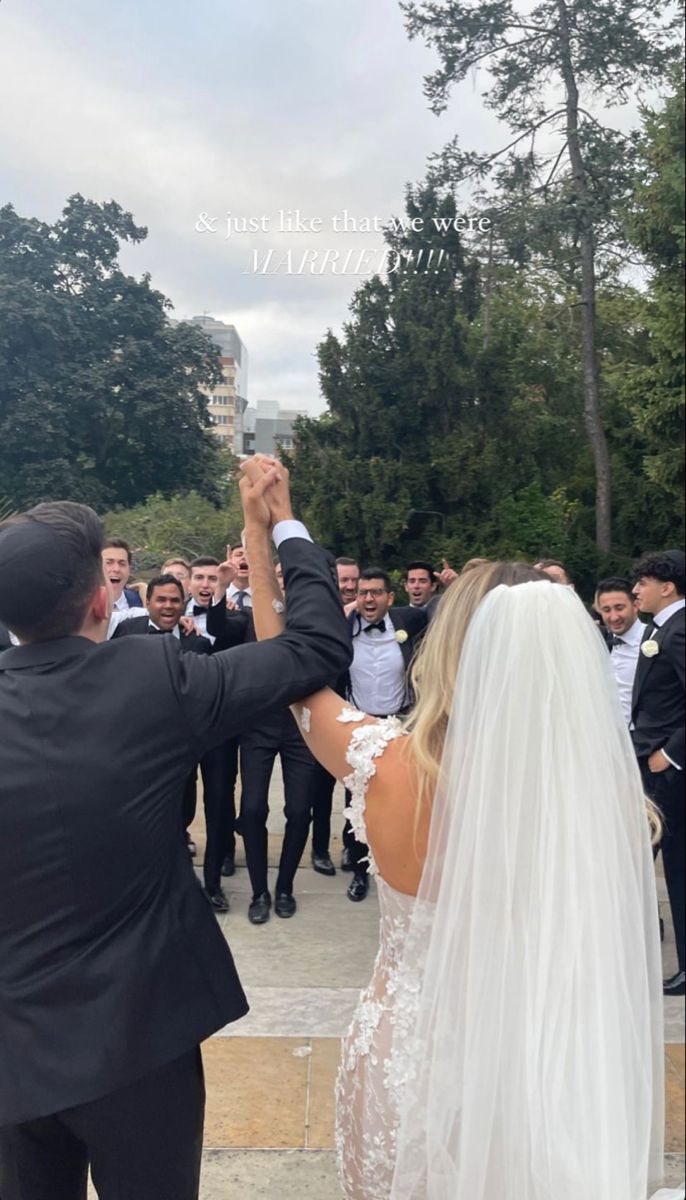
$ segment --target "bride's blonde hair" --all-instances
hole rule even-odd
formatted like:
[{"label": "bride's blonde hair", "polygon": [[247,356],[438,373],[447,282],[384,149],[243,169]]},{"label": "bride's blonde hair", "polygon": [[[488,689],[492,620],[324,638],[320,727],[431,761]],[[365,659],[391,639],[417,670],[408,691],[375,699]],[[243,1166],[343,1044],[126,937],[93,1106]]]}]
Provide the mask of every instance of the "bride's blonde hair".
[{"label": "bride's blonde hair", "polygon": [[[548,576],[522,561],[486,562],[472,567],[456,580],[444,595],[412,665],[410,676],[415,698],[415,705],[406,723],[406,730],[413,735],[407,744],[411,752],[418,778],[420,806],[432,798],[438,779],[445,738],[452,707],[456,679],[466,633],[473,616],[486,594],[499,585],[513,586],[532,581],[551,582]],[[653,842],[658,842],[661,835],[660,813],[647,796],[646,803]]]},{"label": "bride's blonde hair", "polygon": [[407,731],[412,734],[411,745],[414,764],[418,774],[419,793],[422,803],[433,795],[438,778],[445,737],[452,706],[456,679],[465,637],[473,615],[486,594],[501,583],[509,586],[530,581],[549,581],[547,576],[523,562],[486,562],[472,566],[451,585],[443,597],[411,667],[410,679],[415,698],[415,705],[406,724]]}]

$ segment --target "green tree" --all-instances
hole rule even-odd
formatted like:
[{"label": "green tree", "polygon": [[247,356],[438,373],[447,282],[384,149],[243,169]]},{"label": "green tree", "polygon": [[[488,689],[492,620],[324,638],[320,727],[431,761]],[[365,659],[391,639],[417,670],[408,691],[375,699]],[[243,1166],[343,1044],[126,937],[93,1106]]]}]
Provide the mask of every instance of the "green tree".
[{"label": "green tree", "polygon": [[223,561],[227,543],[238,544],[243,521],[242,509],[237,484],[229,484],[225,491],[220,508],[194,491],[167,497],[160,494],[152,495],[142,504],[129,509],[116,509],[105,514],[103,519],[107,535],[124,537],[132,547],[136,569],[140,571],[149,571],[160,566],[167,558],[177,555],[189,560],[202,555],[213,555]]},{"label": "green tree", "polygon": [[580,474],[585,487],[590,473],[576,395],[578,367],[574,352],[574,337],[553,289],[539,282],[534,286],[514,268],[500,269],[492,284],[488,315],[481,302],[482,284],[473,263],[465,259],[457,233],[437,234],[431,218],[454,218],[455,202],[424,186],[408,192],[405,220],[389,228],[388,242],[411,265],[420,249],[444,248],[443,268],[435,272],[410,269],[364,283],[356,293],[342,339],[329,334],[319,348],[322,388],[330,410],[320,421],[300,421],[293,470],[296,496],[314,530],[338,553],[353,553],[365,562],[380,559],[393,568],[427,553],[438,561],[445,555],[457,564],[476,553],[552,553],[574,544],[580,558],[588,552],[580,504],[572,486],[567,496],[564,483]]},{"label": "green tree", "polygon": [[684,447],[684,343],[685,311],[683,282],[685,269],[685,159],[684,86],[682,81],[660,111],[647,111],[641,147],[641,166],[629,225],[637,245],[649,262],[651,277],[644,309],[647,347],[646,361],[624,374],[624,393],[643,447],[642,469],[650,484],[651,509],[666,509],[681,540],[683,533]]},{"label": "green tree", "polygon": [[210,431],[203,385],[210,387],[220,379],[218,352],[209,339],[194,326],[169,322],[170,302],[152,288],[147,275],[138,281],[122,272],[116,259],[121,241],[140,242],[147,234],[115,201],[100,205],[74,194],[55,225],[19,216],[10,204],[0,210],[0,490],[19,508],[43,499],[67,497],[102,508],[114,504],[131,505],[157,491],[167,493],[193,488],[212,499],[228,466]]},{"label": "green tree", "polygon": [[[493,0],[475,5],[457,0],[415,0],[402,4],[410,37],[421,36],[437,51],[441,65],[426,81],[426,95],[434,112],[444,111],[451,88],[482,65],[489,71],[489,87],[483,100],[506,124],[514,137],[502,151],[490,156],[462,150],[457,138],[445,150],[437,176],[455,187],[471,179],[495,178],[498,193],[493,210],[509,209],[518,196],[526,199],[525,211],[539,210],[538,233],[546,230],[568,246],[579,315],[580,381],[584,420],[595,471],[596,540],[601,553],[610,553],[612,540],[612,506],[610,453],[602,410],[597,335],[597,260],[600,229],[611,223],[618,197],[625,188],[632,142],[601,124],[584,106],[582,92],[609,104],[624,103],[642,81],[653,84],[676,55],[673,11],[658,0],[638,4],[633,0],[540,0],[532,6],[508,0]],[[525,246],[531,238],[520,221],[518,234]],[[548,144],[541,152],[536,143],[544,134]]]}]

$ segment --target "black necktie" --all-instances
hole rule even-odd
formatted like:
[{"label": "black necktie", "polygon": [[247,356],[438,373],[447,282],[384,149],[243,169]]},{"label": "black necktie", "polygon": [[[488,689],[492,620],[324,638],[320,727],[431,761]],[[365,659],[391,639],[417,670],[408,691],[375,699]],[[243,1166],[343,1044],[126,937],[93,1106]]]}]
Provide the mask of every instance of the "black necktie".
[{"label": "black necktie", "polygon": [[198,616],[207,613],[208,609],[206,606],[202,606],[194,604],[193,606],[192,613],[193,616]]},{"label": "black necktie", "polygon": [[243,591],[237,590],[232,599],[236,606],[239,611],[243,611],[245,606],[246,597]]},{"label": "black necktie", "polygon": [[381,621],[367,625],[362,631],[368,634],[372,632],[372,630],[378,630],[385,633],[385,621],[381,619]]}]

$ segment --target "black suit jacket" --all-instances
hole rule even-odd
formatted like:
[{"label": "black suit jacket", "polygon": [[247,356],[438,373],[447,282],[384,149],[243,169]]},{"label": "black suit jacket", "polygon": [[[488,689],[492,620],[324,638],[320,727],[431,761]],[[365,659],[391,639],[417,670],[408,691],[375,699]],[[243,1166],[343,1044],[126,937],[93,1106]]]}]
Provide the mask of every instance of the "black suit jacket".
[{"label": "black suit jacket", "polygon": [[252,641],[256,641],[252,619],[249,608],[242,611],[229,611],[224,603],[211,605],[207,612],[207,620],[206,625],[207,633],[215,639],[213,650],[219,651]]},{"label": "black suit jacket", "polygon": [[[121,622],[116,628],[110,640],[131,636],[150,635],[149,617],[141,616]],[[181,630],[179,640],[180,651],[208,655],[212,653],[212,642],[194,632],[185,635]]]},{"label": "black suit jacket", "polygon": [[9,648],[12,644],[10,639],[9,632],[6,626],[0,622],[0,651]]},{"label": "black suit jacket", "polygon": [[228,947],[193,871],[182,833],[182,792],[192,767],[209,749],[227,740],[272,707],[281,708],[321,687],[350,661],[349,637],[322,550],[304,539],[288,539],[280,549],[289,592],[288,625],[279,638],[209,656],[182,653],[175,637],[128,637],[97,644],[79,636],[8,649],[0,661],[0,1126],[39,1117],[104,1095],[175,1059],[248,1009]]},{"label": "black suit jacket", "polygon": [[[632,736],[638,758],[647,757],[658,749],[664,749],[670,759],[683,768],[685,744],[684,662],[685,644],[685,610],[681,609],[672,615],[653,635],[661,650],[653,657],[647,657],[640,652],[634,683],[632,706],[633,731]],[[644,642],[650,638],[653,625],[649,625],[644,636]]]}]

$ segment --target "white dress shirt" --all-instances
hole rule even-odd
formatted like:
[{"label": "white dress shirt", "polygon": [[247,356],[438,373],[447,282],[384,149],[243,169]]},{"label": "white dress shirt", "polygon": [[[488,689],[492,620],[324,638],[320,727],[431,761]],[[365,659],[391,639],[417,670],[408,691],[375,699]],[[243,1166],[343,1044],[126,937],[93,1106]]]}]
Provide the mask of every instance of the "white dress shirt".
[{"label": "white dress shirt", "polygon": [[242,595],[244,599],[242,604],[237,607],[252,608],[252,595],[250,587],[242,589],[238,588],[232,582],[229,586],[226,592],[227,598],[237,603],[236,597]]},{"label": "white dress shirt", "polygon": [[406,693],[406,679],[405,664],[400,646],[396,639],[396,632],[390,617],[386,615],[384,631],[373,629],[368,633],[364,632],[371,623],[363,618],[356,620],[353,629],[354,656],[350,671],[352,698],[358,709],[375,716],[396,714],[404,707]]},{"label": "white dress shirt", "polygon": [[148,616],[148,609],[144,607],[129,607],[125,602],[123,607],[114,606],[108,627],[107,640],[111,638],[116,628],[124,621],[137,617],[144,616]]},{"label": "white dress shirt", "polygon": [[149,621],[149,627],[160,632],[169,632],[176,638],[180,640],[180,629],[178,624],[174,626],[172,630],[161,631],[159,626],[150,618]]},{"label": "white dress shirt", "polygon": [[664,609],[655,616],[652,617],[652,623],[659,628],[663,626],[674,614],[682,609],[686,606],[686,598],[681,598]]},{"label": "white dress shirt", "polygon": [[[193,611],[196,601],[191,597],[186,605],[185,615],[192,617],[201,636],[205,637],[213,646],[216,638],[211,635],[207,632],[207,612],[195,613]],[[216,603],[225,603],[221,600]]]},{"label": "white dress shirt", "polygon": [[632,698],[635,675],[639,657],[641,642],[644,636],[645,626],[640,620],[636,619],[632,625],[619,639],[620,644],[613,643],[611,655],[611,662],[618,688],[621,707],[628,726],[630,726],[632,718]]}]

